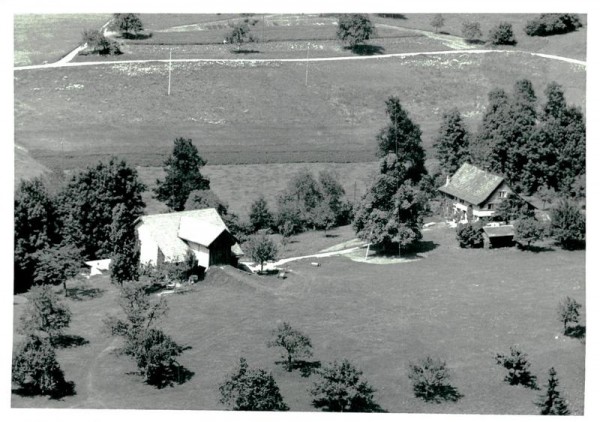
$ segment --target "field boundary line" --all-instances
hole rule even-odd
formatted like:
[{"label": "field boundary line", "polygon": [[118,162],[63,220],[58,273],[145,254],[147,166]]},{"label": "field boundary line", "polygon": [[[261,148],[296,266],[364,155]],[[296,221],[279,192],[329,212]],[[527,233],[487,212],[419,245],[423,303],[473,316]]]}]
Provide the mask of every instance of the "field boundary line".
[{"label": "field boundary line", "polygon": [[[445,55],[468,54],[488,54],[493,53],[516,54],[526,54],[553,60],[557,60],[579,65],[586,67],[587,63],[584,61],[560,56],[516,50],[477,50],[469,49],[467,50],[457,50],[397,53],[368,56],[329,57],[319,58],[267,59],[175,59],[170,61],[176,63],[213,63],[217,64],[224,63],[288,63],[325,62],[335,61],[364,60],[413,57],[422,55],[426,56]],[[14,71],[56,68],[108,65],[129,64],[160,63],[169,63],[169,59],[145,59],[143,60],[118,60],[106,61],[72,62],[64,63],[58,62],[49,64],[14,67]]]}]

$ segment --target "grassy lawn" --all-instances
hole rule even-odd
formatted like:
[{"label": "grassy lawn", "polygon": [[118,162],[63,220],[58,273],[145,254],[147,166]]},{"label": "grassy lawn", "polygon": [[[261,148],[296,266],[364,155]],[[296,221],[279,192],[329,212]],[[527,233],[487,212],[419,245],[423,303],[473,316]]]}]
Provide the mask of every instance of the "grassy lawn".
[{"label": "grassy lawn", "polygon": [[80,44],[82,31],[88,29],[98,29],[110,19],[111,15],[107,14],[47,14],[43,15],[29,14],[14,15],[14,66],[33,65],[57,61],[74,49]]},{"label": "grassy lawn", "polygon": [[[183,63],[174,65],[172,95],[166,96],[167,66],[163,64],[117,65],[15,72],[15,141],[28,149],[35,158],[48,167],[79,168],[115,153],[135,165],[156,166],[161,164],[177,136],[190,137],[210,164],[240,164],[298,162],[364,162],[373,160],[376,133],[386,124],[384,101],[389,95],[398,95],[413,120],[422,127],[424,144],[429,154],[444,111],[456,105],[473,128],[478,124],[487,102],[487,94],[493,86],[511,90],[516,80],[526,78],[531,79],[540,98],[548,81],[556,81],[564,86],[568,103],[585,106],[585,67],[523,55],[476,55],[418,57],[347,62],[310,63],[308,88],[304,85],[306,66],[302,63]],[[61,154],[61,140],[65,153]]]},{"label": "grassy lawn", "polygon": [[[558,301],[566,295],[585,303],[584,252],[549,251],[540,253],[522,252],[515,249],[489,250],[462,250],[457,247],[452,230],[440,227],[425,231],[423,240],[436,247],[410,262],[393,265],[377,265],[354,262],[346,257],[321,259],[321,267],[313,267],[305,260],[290,263],[291,275],[284,281],[215,269],[188,294],[168,296],[170,311],[163,328],[180,343],[190,346],[179,362],[195,374],[187,383],[159,390],[141,383],[132,362],[113,353],[118,343],[102,334],[100,321],[108,314],[117,314],[116,291],[105,277],[91,279],[76,299],[68,299],[74,317],[68,334],[83,336],[90,343],[59,351],[58,357],[67,379],[75,381],[77,395],[58,401],[12,395],[12,407],[133,408],[170,409],[220,409],[218,387],[235,367],[241,355],[246,357],[251,365],[272,371],[286,402],[293,411],[313,411],[307,391],[315,376],[303,379],[298,372],[288,373],[278,364],[279,352],[266,346],[271,331],[279,321],[287,321],[308,334],[314,345],[314,359],[324,363],[335,359],[348,358],[364,371],[365,376],[377,390],[375,398],[388,412],[534,414],[538,409],[532,404],[539,392],[503,384],[503,371],[494,364],[493,353],[508,351],[509,345],[518,344],[529,355],[533,372],[544,385],[548,369],[554,365],[560,378],[561,390],[574,414],[583,414],[585,344],[563,336],[555,314]],[[456,403],[432,405],[415,398],[406,374],[408,363],[428,354],[445,358],[454,375],[453,384],[465,396]],[[23,305],[15,305],[15,320],[20,316]]]},{"label": "grassy lawn", "polygon": [[[563,56],[582,60],[586,60],[587,15],[583,14],[579,15],[584,26],[577,31],[567,34],[545,37],[531,37],[525,34],[524,28],[528,20],[536,18],[540,14],[522,14],[482,13],[478,14],[467,13],[463,14],[443,14],[445,21],[444,25],[439,31],[461,37],[462,24],[466,21],[480,22],[483,35],[482,40],[487,39],[489,31],[495,26],[502,22],[507,22],[512,24],[515,37],[517,41],[516,48],[522,50]],[[373,22],[428,31],[434,31],[430,23],[435,14],[405,14],[403,19],[397,19],[373,17]]]}]

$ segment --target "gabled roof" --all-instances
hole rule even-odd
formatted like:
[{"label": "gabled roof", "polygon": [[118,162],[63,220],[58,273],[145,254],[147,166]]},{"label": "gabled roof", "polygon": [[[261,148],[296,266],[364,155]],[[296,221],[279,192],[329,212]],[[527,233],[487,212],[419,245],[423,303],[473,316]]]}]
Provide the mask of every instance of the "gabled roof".
[{"label": "gabled roof", "polygon": [[470,164],[464,163],[459,169],[449,180],[447,184],[438,189],[445,193],[456,197],[472,204],[478,205],[484,202],[500,185],[504,179],[500,176],[488,172],[480,169]]},{"label": "gabled roof", "polygon": [[227,228],[218,213],[214,208],[208,208],[204,209],[142,216],[136,220],[136,228],[140,223],[145,226],[154,240],[158,245],[165,257],[171,260],[184,258],[189,248],[185,240],[195,242],[207,247]]},{"label": "gabled roof", "polygon": [[490,227],[484,225],[483,230],[490,238],[501,237],[514,236],[514,225],[503,225],[501,226],[496,226]]}]

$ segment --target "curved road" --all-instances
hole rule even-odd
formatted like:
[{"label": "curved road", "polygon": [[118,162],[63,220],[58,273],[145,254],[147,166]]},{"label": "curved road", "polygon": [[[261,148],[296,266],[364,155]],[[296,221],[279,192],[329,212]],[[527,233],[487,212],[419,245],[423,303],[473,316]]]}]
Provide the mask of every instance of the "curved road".
[{"label": "curved road", "polygon": [[[334,61],[357,60],[369,60],[391,58],[402,58],[423,55],[444,55],[467,54],[483,54],[498,53],[523,54],[561,61],[579,65],[586,67],[586,62],[584,61],[560,56],[516,50],[477,50],[469,49],[467,50],[455,50],[401,53],[387,54],[368,56],[358,56],[313,58],[305,59],[301,58],[293,59],[176,59],[170,60],[174,63],[183,62],[191,63],[198,62],[226,63],[231,62],[248,62],[252,63],[271,62],[319,62]],[[168,59],[126,60],[78,62],[69,62],[63,59],[57,62],[48,64],[14,67],[15,71],[54,68],[107,65],[122,64],[165,63],[169,63]]]}]

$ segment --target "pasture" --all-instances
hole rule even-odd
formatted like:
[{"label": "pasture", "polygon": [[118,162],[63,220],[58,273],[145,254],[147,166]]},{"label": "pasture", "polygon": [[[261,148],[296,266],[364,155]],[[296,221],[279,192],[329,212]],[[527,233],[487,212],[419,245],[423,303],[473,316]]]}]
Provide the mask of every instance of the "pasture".
[{"label": "pasture", "polygon": [[[375,399],[385,409],[393,412],[511,414],[536,414],[537,391],[503,384],[503,370],[494,363],[493,355],[517,343],[528,355],[539,384],[545,384],[548,369],[554,365],[560,379],[560,389],[574,414],[583,414],[585,345],[579,340],[563,337],[555,309],[560,299],[568,295],[580,302],[585,303],[584,252],[549,251],[536,253],[511,249],[489,250],[459,250],[452,230],[440,225],[424,231],[424,252],[400,264],[382,265],[355,262],[347,257],[320,259],[322,267],[312,267],[306,259],[288,264],[292,272],[287,280],[250,275],[231,269],[214,269],[188,293],[167,296],[170,310],[162,326],[178,342],[190,347],[178,360],[193,375],[187,382],[160,390],[142,383],[131,360],[114,353],[120,342],[102,334],[101,320],[107,315],[117,315],[117,290],[103,275],[72,288],[68,302],[74,317],[67,334],[84,337],[84,345],[59,350],[58,358],[68,380],[75,381],[77,394],[57,402],[41,397],[12,396],[12,407],[124,408],[153,409],[224,409],[219,403],[218,387],[235,368],[241,356],[246,357],[250,365],[271,371],[292,411],[312,411],[308,390],[316,376],[302,377],[298,371],[288,373],[277,363],[280,352],[265,345],[279,321],[288,321],[312,338],[315,361],[323,363],[347,357],[364,371],[365,378],[376,388]],[[407,364],[429,354],[446,360],[453,374],[453,385],[465,396],[456,403],[428,404],[414,397],[407,375]],[[16,321],[24,305],[14,305]]]},{"label": "pasture", "polygon": [[542,97],[547,82],[556,81],[564,86],[568,102],[584,107],[585,103],[585,67],[523,54],[427,56],[349,61],[316,62],[309,64],[308,86],[305,86],[306,63],[241,62],[175,63],[173,67],[171,96],[167,96],[167,64],[115,64],[85,67],[20,71],[15,73],[15,141],[29,150],[33,157],[52,169],[80,168],[115,154],[138,166],[160,166],[171,148],[174,137],[191,137],[208,164],[252,164],[302,162],[368,162],[374,159],[376,133],[387,124],[384,100],[391,95],[397,95],[413,120],[422,127],[424,145],[429,155],[444,112],[455,106],[462,112],[472,129],[476,127],[486,106],[488,93],[494,86],[510,90],[517,79],[527,78],[532,80],[538,96]]}]

